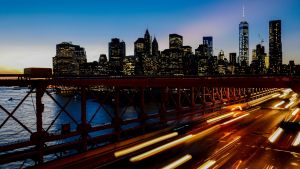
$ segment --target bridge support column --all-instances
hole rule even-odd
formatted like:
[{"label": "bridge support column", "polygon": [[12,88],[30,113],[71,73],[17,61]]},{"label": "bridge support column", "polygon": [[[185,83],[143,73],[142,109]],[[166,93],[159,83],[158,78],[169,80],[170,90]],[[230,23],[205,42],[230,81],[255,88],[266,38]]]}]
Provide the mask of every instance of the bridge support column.
[{"label": "bridge support column", "polygon": [[195,89],[193,86],[191,89],[191,99],[190,97],[191,101],[191,105],[190,105],[193,109],[195,106]]},{"label": "bridge support column", "polygon": [[121,89],[117,88],[115,90],[115,98],[114,96],[115,101],[114,108],[115,112],[114,116],[115,114],[114,120],[113,118],[113,123],[116,134],[116,140],[120,140],[121,128],[121,123],[122,121],[120,115],[120,90]]},{"label": "bridge support column", "polygon": [[223,103],[223,88],[219,88],[219,90],[218,90],[220,102]]},{"label": "bridge support column", "polygon": [[43,160],[44,152],[44,143],[46,135],[43,129],[43,123],[42,114],[44,110],[44,105],[42,102],[42,98],[44,94],[44,89],[45,89],[39,82],[36,87],[36,126],[37,132],[35,133],[33,133],[32,137],[36,143],[36,145],[38,152],[38,156],[36,160],[37,160],[36,162],[40,164],[41,163],[43,163],[44,159]]},{"label": "bridge support column", "polygon": [[176,113],[177,123],[180,119],[180,115],[182,114],[180,114],[182,109],[181,104],[181,88],[177,88],[176,99]]},{"label": "bridge support column", "polygon": [[145,112],[145,90],[146,89],[142,88],[140,90],[140,111],[139,115],[140,121],[142,126],[145,126],[146,121],[147,117],[147,114]]},{"label": "bridge support column", "polygon": [[211,94],[212,92],[211,96],[212,94],[212,100],[214,106],[215,103],[215,97],[216,93],[215,92],[215,88],[212,88]]},{"label": "bridge support column", "polygon": [[87,147],[88,131],[88,126],[86,116],[86,103],[87,99],[86,95],[86,91],[85,87],[82,87],[81,90],[81,124],[80,128],[82,143],[82,151],[87,151]]},{"label": "bridge support column", "polygon": [[206,102],[207,104],[206,99],[206,89],[204,86],[202,89],[202,97],[203,95],[202,99],[203,97],[202,104],[202,109],[204,115],[206,112]]},{"label": "bridge support column", "polygon": [[241,88],[238,88],[238,103],[240,103],[242,99]]},{"label": "bridge support column", "polygon": [[227,101],[227,104],[230,103],[230,98],[231,100],[230,95],[230,89],[228,88],[226,88],[226,93],[225,93]]},{"label": "bridge support column", "polygon": [[166,119],[166,106],[168,99],[168,87],[164,88],[162,88],[161,91],[161,104],[159,112],[160,116],[160,121],[162,124],[165,123]]}]

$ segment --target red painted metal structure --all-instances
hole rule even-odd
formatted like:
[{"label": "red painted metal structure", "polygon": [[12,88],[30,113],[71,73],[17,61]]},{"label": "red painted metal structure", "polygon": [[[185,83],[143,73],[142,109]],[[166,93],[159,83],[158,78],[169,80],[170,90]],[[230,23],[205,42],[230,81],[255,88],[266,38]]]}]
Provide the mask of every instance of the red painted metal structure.
[{"label": "red painted metal structure", "polygon": [[[279,76],[269,77],[163,77],[72,77],[45,79],[25,79],[20,75],[0,75],[0,86],[30,86],[30,90],[11,113],[0,104],[0,109],[1,113],[5,113],[9,116],[0,124],[0,130],[6,123],[11,118],[26,130],[30,136],[30,140],[25,140],[0,146],[0,164],[8,163],[28,159],[32,159],[38,164],[43,163],[46,155],[55,154],[63,152],[69,150],[75,150],[79,152],[85,152],[98,143],[109,140],[110,142],[117,141],[129,135],[133,136],[137,133],[142,133],[154,126],[165,127],[167,123],[185,120],[190,117],[199,116],[218,109],[225,104],[239,103],[252,100],[277,91],[275,88],[281,88],[288,87],[296,89],[299,82],[300,78]],[[59,88],[62,94],[68,93],[69,94],[76,93],[80,95],[81,99],[81,118],[79,122],[66,110],[67,102],[64,106],[56,100],[51,93],[45,90],[51,86]],[[35,92],[35,102],[36,117],[31,117],[36,119],[36,128],[34,132],[27,126],[14,116],[15,112],[28,96]],[[107,124],[90,125],[93,119],[87,119],[87,97],[92,97],[98,100],[99,108],[103,108],[107,114],[111,117],[111,122]],[[43,127],[43,123],[44,103],[41,101],[44,95],[49,96],[56,104],[60,109],[48,128]],[[62,129],[61,133],[53,133],[49,132],[49,128],[54,124],[57,118],[62,112],[71,118],[76,125],[76,130],[68,131]],[[159,111],[154,114],[147,114],[145,107],[146,100],[152,97],[159,100]],[[138,118],[124,120],[122,117],[124,113],[124,108],[132,105],[136,107]],[[95,137],[90,137],[89,133],[106,129],[113,129],[112,133]],[[47,144],[50,142],[67,139],[75,136],[80,136],[80,138],[70,142],[51,145]],[[123,130],[121,126],[137,122],[141,125],[137,127]],[[105,104],[111,104],[113,108],[113,112],[105,110]],[[147,123],[148,119],[158,119],[157,123]],[[97,113],[96,111],[92,117]]]}]

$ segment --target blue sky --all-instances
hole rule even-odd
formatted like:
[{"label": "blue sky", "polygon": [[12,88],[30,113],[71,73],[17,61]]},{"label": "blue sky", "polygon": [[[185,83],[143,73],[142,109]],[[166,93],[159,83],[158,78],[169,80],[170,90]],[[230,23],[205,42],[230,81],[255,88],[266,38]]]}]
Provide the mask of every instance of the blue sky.
[{"label": "blue sky", "polygon": [[52,67],[52,59],[55,55],[55,44],[65,41],[71,41],[86,48],[88,61],[98,60],[100,53],[107,53],[108,43],[114,36],[126,41],[127,55],[133,54],[133,43],[139,37],[143,36],[145,29],[149,29],[151,35],[158,39],[160,50],[168,48],[168,34],[175,32],[184,36],[184,44],[192,46],[194,50],[202,41],[202,36],[210,35],[214,37],[215,55],[222,48],[227,56],[229,52],[238,52],[238,25],[242,18],[242,4],[245,4],[246,19],[250,27],[250,47],[251,51],[260,40],[259,35],[260,33],[268,52],[268,20],[282,19],[282,35],[284,64],[293,59],[300,65],[299,49],[300,29],[300,0],[192,0],[154,0],[150,1],[136,0],[116,0],[112,1],[88,0],[83,1],[75,0],[6,0],[0,0],[0,71],[5,72],[9,70],[20,70],[26,67]]}]

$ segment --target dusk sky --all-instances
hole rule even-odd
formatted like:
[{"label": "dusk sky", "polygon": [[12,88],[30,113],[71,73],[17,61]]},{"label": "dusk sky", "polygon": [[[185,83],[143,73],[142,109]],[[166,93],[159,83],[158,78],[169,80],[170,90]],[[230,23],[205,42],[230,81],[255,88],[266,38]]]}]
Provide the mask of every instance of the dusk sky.
[{"label": "dusk sky", "polygon": [[294,0],[153,0],[149,1],[143,0],[116,0],[112,1],[106,0],[36,0],[0,0],[0,72],[7,73],[13,70],[21,70],[25,67],[52,67],[52,59],[55,55],[57,44],[64,41],[70,41],[81,46],[86,49],[88,61],[98,60],[99,54],[108,54],[108,43],[111,38],[117,37],[126,42],[127,55],[133,55],[133,44],[136,39],[143,36],[147,27],[151,35],[157,38],[160,50],[168,48],[168,34],[175,33],[182,35],[184,39],[184,45],[189,45],[193,47],[193,51],[202,41],[202,36],[214,36],[214,55],[218,53],[220,49],[224,50],[227,58],[229,52],[238,52],[238,26],[242,18],[242,7],[244,2],[246,18],[249,24],[250,38],[250,62],[251,60],[251,52],[260,41],[259,33],[264,40],[264,44],[268,53],[268,32],[269,20],[282,19],[283,62],[286,63],[292,59],[300,65],[300,30],[300,0]]}]

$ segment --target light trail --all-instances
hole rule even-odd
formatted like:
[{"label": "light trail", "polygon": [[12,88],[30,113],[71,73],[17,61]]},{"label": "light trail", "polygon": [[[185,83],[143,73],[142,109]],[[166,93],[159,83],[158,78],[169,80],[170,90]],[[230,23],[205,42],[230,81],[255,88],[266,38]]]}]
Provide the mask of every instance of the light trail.
[{"label": "light trail", "polygon": [[225,125],[233,122],[243,118],[249,115],[249,113],[245,114],[241,116],[235,118],[226,122],[225,122],[220,125]]},{"label": "light trail", "polygon": [[290,101],[285,107],[285,108],[289,108],[291,105],[295,103],[294,101]]},{"label": "light trail", "polygon": [[300,132],[298,132],[298,133],[292,144],[292,146],[298,146],[300,143]]},{"label": "light trail", "polygon": [[193,137],[187,141],[187,144],[189,144],[193,142],[198,141],[198,140],[203,138],[204,137],[213,133],[222,127],[219,126],[221,125],[216,125],[212,127],[203,131],[193,135]]},{"label": "light trail", "polygon": [[278,103],[273,107],[276,108],[280,106],[286,102],[284,101],[280,101],[282,102]]},{"label": "light trail", "polygon": [[126,149],[115,152],[114,155],[116,157],[124,156],[125,155],[141,149],[149,146],[155,144],[164,140],[166,140],[173,137],[178,136],[178,132],[175,132],[162,136],[159,137],[148,141],[137,145]]},{"label": "light trail", "polygon": [[231,111],[237,110],[238,109],[242,111],[242,107],[240,106],[239,106],[232,108]]},{"label": "light trail", "polygon": [[168,143],[164,145],[160,146],[156,148],[141,154],[131,158],[130,159],[131,162],[136,162],[140,161],[149,157],[157,154],[161,152],[176,146],[183,143],[188,140],[192,138],[193,137],[192,133],[191,135],[188,135],[184,137]]},{"label": "light trail", "polygon": [[234,115],[234,112],[230,112],[230,113],[225,114],[211,119],[207,120],[207,123],[211,123],[216,122],[229,117]]},{"label": "light trail", "polygon": [[293,101],[295,101],[297,99],[298,95],[297,93],[294,93],[290,99],[288,100]]},{"label": "light trail", "polygon": [[242,160],[239,160],[237,165],[236,165],[235,169],[238,169],[242,162]]},{"label": "light trail", "polygon": [[284,92],[283,94],[279,96],[279,98],[283,98],[287,96],[286,92],[285,94]]},{"label": "light trail", "polygon": [[175,161],[170,164],[169,164],[166,166],[161,169],[172,169],[176,168],[181,165],[185,163],[191,159],[192,159],[192,156],[189,154],[186,155]]},{"label": "light trail", "polygon": [[283,129],[279,127],[268,139],[271,143],[274,143],[279,137],[283,132]]},{"label": "light trail", "polygon": [[298,108],[297,108],[292,112],[292,116],[298,115],[296,114],[298,113],[300,109]]},{"label": "light trail", "polygon": [[283,98],[287,96],[292,90],[290,89],[286,89],[282,91],[284,93],[278,97],[280,98]]},{"label": "light trail", "polygon": [[216,162],[215,160],[210,160],[206,162],[197,168],[198,169],[208,169],[213,166]]},{"label": "light trail", "polygon": [[261,107],[257,107],[257,108],[250,109],[244,112],[250,113],[255,111],[261,109]]},{"label": "light trail", "polygon": [[278,97],[282,94],[276,94],[271,97],[273,98]]},{"label": "light trail", "polygon": [[235,144],[236,143],[241,139],[241,136],[237,136],[236,138],[224,146],[218,150],[217,149],[216,154],[224,151]]}]

